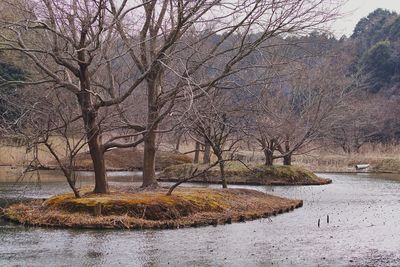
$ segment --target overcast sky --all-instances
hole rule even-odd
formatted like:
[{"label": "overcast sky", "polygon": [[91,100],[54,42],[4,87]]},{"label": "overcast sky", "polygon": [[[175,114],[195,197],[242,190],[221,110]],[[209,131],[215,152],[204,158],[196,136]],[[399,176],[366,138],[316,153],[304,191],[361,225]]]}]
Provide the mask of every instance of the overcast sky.
[{"label": "overcast sky", "polygon": [[348,0],[347,4],[343,8],[343,13],[349,13],[342,18],[335,22],[333,26],[333,30],[335,31],[336,35],[340,36],[344,34],[348,35],[348,36],[352,34],[354,28],[357,23],[361,18],[367,16],[371,12],[378,8],[382,8],[386,9],[400,13],[400,0]]}]

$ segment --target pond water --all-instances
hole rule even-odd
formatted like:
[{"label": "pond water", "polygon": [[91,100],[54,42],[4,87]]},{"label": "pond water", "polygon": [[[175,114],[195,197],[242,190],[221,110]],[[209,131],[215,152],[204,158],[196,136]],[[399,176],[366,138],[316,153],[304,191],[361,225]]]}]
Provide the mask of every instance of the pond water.
[{"label": "pond water", "polygon": [[[117,230],[72,230],[25,227],[0,221],[0,266],[122,266],[291,266],[400,266],[400,183],[397,175],[357,174],[319,174],[333,180],[331,185],[286,187],[276,186],[234,186],[240,188],[249,188],[277,195],[304,200],[304,206],[292,212],[270,218],[241,223],[226,225],[170,230],[153,230],[139,231]],[[0,170],[0,198],[3,205],[20,197],[43,198],[69,189],[57,172],[42,172],[40,184],[32,178],[15,183],[16,177],[9,171]],[[113,183],[131,183],[138,180],[130,174],[122,173],[118,174],[110,177]],[[93,178],[87,173],[81,175],[80,184],[88,183]]]}]

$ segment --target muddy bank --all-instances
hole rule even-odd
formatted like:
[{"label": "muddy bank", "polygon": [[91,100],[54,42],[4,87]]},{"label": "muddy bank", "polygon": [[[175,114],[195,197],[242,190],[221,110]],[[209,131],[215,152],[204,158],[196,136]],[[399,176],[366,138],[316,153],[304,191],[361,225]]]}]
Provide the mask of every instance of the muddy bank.
[{"label": "muddy bank", "polygon": [[[268,166],[263,165],[247,166],[235,163],[231,163],[226,165],[225,175],[228,183],[233,184],[260,185],[319,185],[328,184],[332,182],[330,179],[321,178],[304,168],[297,166],[284,166],[280,165]],[[159,176],[159,181],[166,181],[173,182],[190,176],[197,167],[199,173],[207,167],[205,165],[185,164],[167,167]],[[218,168],[214,167],[202,175],[197,178],[190,180],[191,182],[208,183],[220,183],[220,172]]]},{"label": "muddy bank", "polygon": [[[115,149],[105,152],[105,161],[107,170],[119,171],[126,170],[128,171],[133,170],[141,170],[143,165],[143,150],[129,148],[131,149]],[[157,151],[156,158],[156,171],[162,170],[168,166],[186,163],[190,163],[192,160],[191,158],[183,154],[177,152],[161,151]],[[89,152],[84,152],[86,153],[81,153],[76,156],[76,161],[75,170],[81,170],[90,171],[94,169],[92,163]],[[51,169],[57,169],[58,167],[55,161],[44,166]]]},{"label": "muddy bank", "polygon": [[243,189],[225,189],[179,188],[170,196],[165,196],[166,189],[149,192],[115,192],[107,195],[87,194],[81,198],[77,199],[70,193],[59,195],[46,200],[38,200],[14,204],[5,209],[3,215],[5,219],[26,225],[54,227],[110,229],[157,229],[191,227],[239,222],[276,215],[302,206],[303,201],[278,197],[253,190]]}]

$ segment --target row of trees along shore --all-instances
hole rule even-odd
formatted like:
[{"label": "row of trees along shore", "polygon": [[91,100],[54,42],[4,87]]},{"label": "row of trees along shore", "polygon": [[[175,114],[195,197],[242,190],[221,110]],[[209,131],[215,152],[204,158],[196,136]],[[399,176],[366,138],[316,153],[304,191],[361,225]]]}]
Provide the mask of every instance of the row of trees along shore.
[{"label": "row of trees along shore", "polygon": [[[319,33],[338,16],[341,1],[325,0],[282,0],[278,1],[256,0],[231,1],[215,0],[183,1],[179,0],[117,1],[111,0],[3,0],[0,4],[0,46],[2,131],[23,134],[31,146],[44,145],[59,164],[76,196],[80,193],[75,187],[74,165],[76,156],[86,146],[89,150],[95,173],[95,193],[109,193],[104,154],[113,148],[132,148],[144,145],[143,188],[156,187],[155,158],[157,147],[157,135],[174,132],[177,136],[188,136],[196,143],[197,153],[204,146],[205,160],[209,162],[211,150],[216,156],[223,176],[225,158],[231,158],[242,142],[256,142],[264,152],[267,164],[273,164],[273,160],[282,157],[286,165],[291,163],[291,157],[311,143],[324,137],[336,127],[346,99],[350,99],[358,81],[348,68],[349,57],[342,53],[344,41]],[[68,154],[67,159],[58,154],[53,136],[63,137]],[[3,75],[11,68],[16,75]]]}]

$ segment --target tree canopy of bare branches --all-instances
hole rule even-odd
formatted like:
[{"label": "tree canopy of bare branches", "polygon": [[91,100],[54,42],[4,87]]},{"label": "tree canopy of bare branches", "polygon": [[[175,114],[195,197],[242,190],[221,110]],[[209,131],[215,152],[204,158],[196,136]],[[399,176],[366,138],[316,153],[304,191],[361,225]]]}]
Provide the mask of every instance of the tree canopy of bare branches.
[{"label": "tree canopy of bare branches", "polygon": [[[108,193],[108,188],[103,152],[114,147],[132,147],[144,141],[143,187],[157,185],[155,173],[156,134],[170,130],[160,128],[161,124],[175,109],[176,104],[190,110],[194,102],[217,89],[232,89],[244,87],[254,82],[244,78],[246,73],[270,67],[270,62],[259,64],[247,59],[254,55],[260,48],[277,45],[267,41],[276,37],[306,33],[319,28],[336,17],[339,2],[331,0],[285,0],[277,1],[257,0],[232,1],[214,0],[186,1],[178,0],[121,1],[106,0],[56,0],[12,1],[6,0],[1,4],[11,10],[17,10],[22,15],[0,20],[0,51],[23,56],[32,67],[29,78],[23,81],[5,81],[1,84],[22,84],[41,88],[43,97],[62,91],[73,97],[86,137],[95,172],[95,193]],[[104,134],[128,128],[131,132],[105,139]],[[127,108],[143,105],[135,100],[137,95],[145,96],[146,104],[144,109]],[[139,140],[123,144],[124,136],[143,135]],[[137,117],[127,115],[127,110],[139,113],[142,120],[137,122]]]}]

